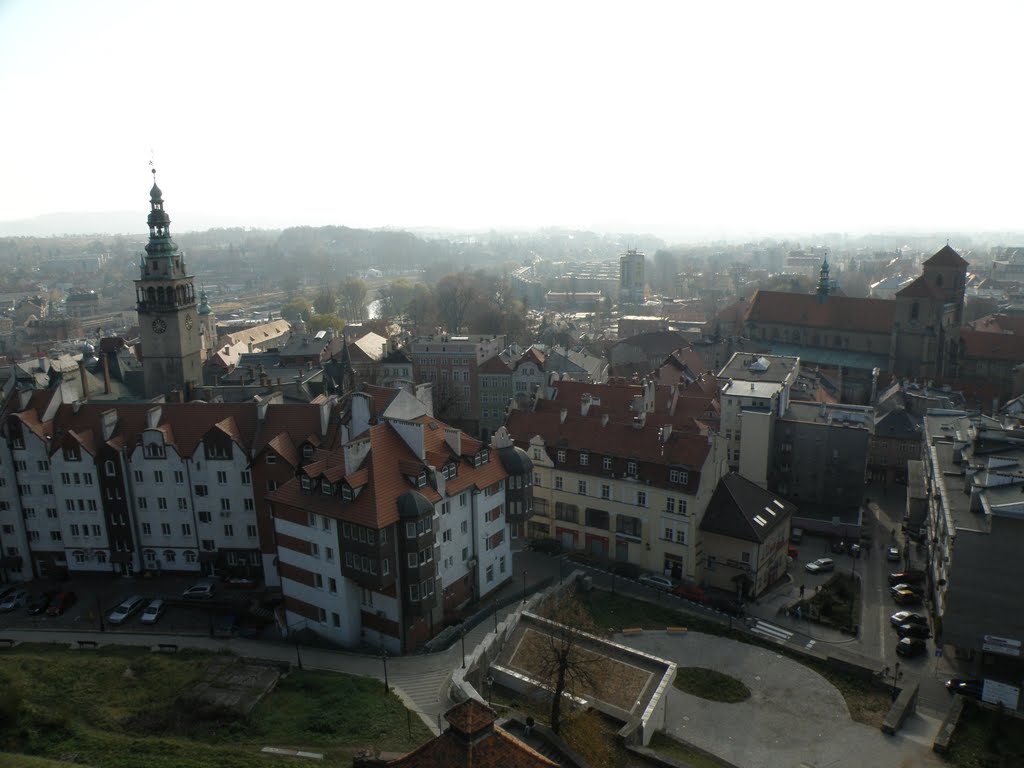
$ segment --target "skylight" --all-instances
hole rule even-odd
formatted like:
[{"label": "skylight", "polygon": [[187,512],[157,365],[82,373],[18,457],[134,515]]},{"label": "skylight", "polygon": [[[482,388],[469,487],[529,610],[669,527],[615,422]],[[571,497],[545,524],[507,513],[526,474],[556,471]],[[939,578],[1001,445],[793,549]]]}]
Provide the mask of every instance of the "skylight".
[{"label": "skylight", "polygon": [[755,523],[761,526],[767,526],[767,520],[760,515],[756,515],[753,519]]},{"label": "skylight", "polygon": [[772,517],[776,516],[777,513],[772,509],[766,505],[765,510],[765,511],[769,513]]},{"label": "skylight", "polygon": [[782,502],[776,499],[772,502],[780,509],[784,509],[784,506]]}]

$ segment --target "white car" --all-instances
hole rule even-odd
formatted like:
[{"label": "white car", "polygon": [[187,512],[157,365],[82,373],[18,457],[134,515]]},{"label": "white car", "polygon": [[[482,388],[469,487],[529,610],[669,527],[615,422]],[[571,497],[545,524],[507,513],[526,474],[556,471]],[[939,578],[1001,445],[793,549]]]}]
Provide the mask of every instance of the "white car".
[{"label": "white car", "polygon": [[811,573],[821,573],[835,570],[834,569],[834,561],[829,558],[820,558],[805,565],[805,570]]},{"label": "white car", "polygon": [[24,605],[28,597],[28,592],[23,589],[16,589],[7,594],[0,603],[0,612],[10,612]]},{"label": "white car", "polygon": [[108,617],[109,624],[120,624],[127,620],[131,615],[141,608],[145,601],[142,596],[132,596],[123,601],[122,603],[112,610]]},{"label": "white car", "polygon": [[155,624],[164,613],[166,606],[165,600],[159,599],[154,599],[145,608],[140,618],[140,622],[144,624]]},{"label": "white car", "polygon": [[209,581],[201,581],[190,587],[183,592],[183,597],[189,599],[208,599],[213,597],[215,589],[214,583]]},{"label": "white car", "polygon": [[888,548],[887,553],[887,560],[892,562],[896,562],[900,561],[901,557],[900,551],[898,547],[893,546]]},{"label": "white car", "polygon": [[638,580],[640,583],[660,590],[669,590],[673,589],[675,585],[671,579],[665,576],[656,574],[644,574]]}]

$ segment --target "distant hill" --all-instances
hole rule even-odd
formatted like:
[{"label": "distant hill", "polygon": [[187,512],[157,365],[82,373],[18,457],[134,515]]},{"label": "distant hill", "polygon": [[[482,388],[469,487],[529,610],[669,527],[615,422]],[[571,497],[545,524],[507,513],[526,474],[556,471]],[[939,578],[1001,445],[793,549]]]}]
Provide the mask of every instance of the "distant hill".
[{"label": "distant hill", "polygon": [[[0,237],[20,237],[24,236],[39,237],[92,234],[143,234],[147,232],[146,217],[148,212],[144,209],[140,211],[54,213],[21,220],[0,221]],[[255,227],[263,229],[279,229],[296,223],[292,221],[262,219],[255,221],[223,216],[213,216],[183,212],[176,214],[172,211],[172,231],[178,233],[228,227]]]}]

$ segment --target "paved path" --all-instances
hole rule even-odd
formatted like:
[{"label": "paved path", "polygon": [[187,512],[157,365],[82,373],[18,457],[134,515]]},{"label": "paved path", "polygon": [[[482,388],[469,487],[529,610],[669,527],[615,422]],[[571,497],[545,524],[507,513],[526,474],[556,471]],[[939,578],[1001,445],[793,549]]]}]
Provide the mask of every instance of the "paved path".
[{"label": "paved path", "polygon": [[835,768],[873,766],[921,768],[944,765],[930,748],[941,722],[923,715],[911,715],[904,730],[890,738],[877,729],[852,721],[842,695],[822,677],[805,666],[772,651],[701,633],[673,636],[653,632],[640,635],[619,635],[617,641],[685,666],[698,666],[719,670],[740,679],[751,689],[752,697],[739,705],[710,702],[669,687],[663,729],[741,768],[791,768],[802,765]]}]

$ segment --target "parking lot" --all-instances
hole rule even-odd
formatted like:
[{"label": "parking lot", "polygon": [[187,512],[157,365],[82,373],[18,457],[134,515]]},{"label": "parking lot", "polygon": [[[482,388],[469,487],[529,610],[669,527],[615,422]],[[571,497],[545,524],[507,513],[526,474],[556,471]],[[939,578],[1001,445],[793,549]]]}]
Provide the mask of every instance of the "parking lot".
[{"label": "parking lot", "polygon": [[[61,582],[37,581],[21,585],[29,592],[29,600],[36,596],[70,591],[76,595],[75,602],[61,615],[49,615],[45,612],[29,616],[25,604],[0,614],[0,633],[4,628],[77,631],[114,629],[109,619],[112,611],[128,598],[138,596],[143,598],[142,606],[116,627],[119,632],[198,635],[228,633],[234,628],[256,629],[258,624],[266,624],[273,630],[272,615],[265,605],[265,594],[263,590],[232,588],[215,580],[214,597],[203,599],[185,599],[181,593],[201,580],[194,577],[115,578],[105,577],[79,578]],[[165,611],[155,623],[147,624],[140,620],[146,605],[157,597],[166,601]],[[9,585],[0,585],[1,591]]]}]

